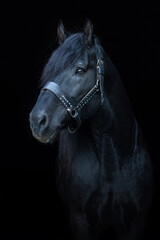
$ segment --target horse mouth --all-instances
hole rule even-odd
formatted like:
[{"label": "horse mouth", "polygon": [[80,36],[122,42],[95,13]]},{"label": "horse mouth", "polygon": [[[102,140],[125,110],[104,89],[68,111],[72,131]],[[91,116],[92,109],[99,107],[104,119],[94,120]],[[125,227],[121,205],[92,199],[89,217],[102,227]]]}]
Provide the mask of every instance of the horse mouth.
[{"label": "horse mouth", "polygon": [[48,136],[44,136],[39,134],[34,134],[36,133],[32,132],[33,137],[39,141],[40,142],[44,144],[50,143],[54,143],[53,142],[56,138],[58,131],[55,131]]}]

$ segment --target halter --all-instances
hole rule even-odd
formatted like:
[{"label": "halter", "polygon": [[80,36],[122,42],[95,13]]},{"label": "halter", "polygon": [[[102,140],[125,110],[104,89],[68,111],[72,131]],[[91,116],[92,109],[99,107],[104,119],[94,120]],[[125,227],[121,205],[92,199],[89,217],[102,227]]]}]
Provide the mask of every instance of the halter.
[{"label": "halter", "polygon": [[48,90],[54,94],[59,100],[64,107],[65,107],[67,111],[70,115],[75,121],[76,123],[76,128],[74,125],[74,127],[69,125],[68,127],[68,131],[71,133],[74,133],[80,127],[81,123],[80,111],[98,92],[100,92],[101,98],[101,106],[103,103],[104,99],[103,94],[102,87],[104,76],[104,62],[101,60],[97,60],[97,78],[96,83],[90,90],[80,101],[78,104],[74,104],[76,103],[69,97],[67,95],[60,87],[57,83],[53,82],[47,82],[47,83],[43,88],[43,90]]}]

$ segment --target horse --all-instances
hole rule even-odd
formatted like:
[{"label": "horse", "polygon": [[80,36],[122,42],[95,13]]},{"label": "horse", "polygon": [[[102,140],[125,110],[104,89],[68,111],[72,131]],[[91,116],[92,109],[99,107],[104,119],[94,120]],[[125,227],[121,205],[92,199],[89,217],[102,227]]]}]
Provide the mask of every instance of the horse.
[{"label": "horse", "polygon": [[136,240],[142,238],[152,198],[152,166],[146,145],[140,128],[133,113],[131,105],[117,69],[103,48],[98,37],[94,33],[92,22],[88,19],[84,25],[84,29],[80,32],[69,34],[65,29],[61,20],[58,26],[57,32],[59,44],[57,48],[52,54],[44,68],[41,79],[41,90],[36,103],[30,114],[30,126],[34,137],[39,141],[44,144],[48,143],[53,144],[56,138],[59,147],[57,161],[57,169],[56,178],[58,191],[67,212],[71,231],[74,240],[97,240],[109,236],[110,229],[117,240]]}]

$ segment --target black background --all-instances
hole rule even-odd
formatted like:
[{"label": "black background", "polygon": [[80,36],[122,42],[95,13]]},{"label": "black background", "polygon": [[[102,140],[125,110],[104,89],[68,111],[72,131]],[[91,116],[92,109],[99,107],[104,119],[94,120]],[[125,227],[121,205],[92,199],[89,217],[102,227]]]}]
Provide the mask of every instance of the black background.
[{"label": "black background", "polygon": [[0,127],[1,137],[0,174],[0,228],[4,239],[11,235],[21,239],[37,238],[48,239],[63,239],[70,234],[66,229],[67,222],[55,187],[54,170],[54,163],[57,152],[57,144],[50,146],[44,146],[33,139],[29,126],[29,113],[34,105],[39,92],[39,80],[43,68],[52,51],[57,47],[57,38],[56,33],[58,22],[61,18],[66,28],[71,32],[82,30],[84,22],[87,17],[92,20],[96,34],[101,40],[103,46],[118,69],[131,101],[135,115],[143,131],[148,146],[155,171],[156,190],[146,233],[145,239],[158,239],[159,234],[159,219],[160,211],[159,202],[160,198],[159,191],[160,178],[159,173],[160,168],[159,149],[159,81],[160,77],[159,58],[159,48],[160,10],[156,1],[113,1],[84,1],[55,1],[23,2],[7,1],[1,2],[0,11],[1,28],[0,43],[1,64],[0,79],[0,98],[1,123]]}]

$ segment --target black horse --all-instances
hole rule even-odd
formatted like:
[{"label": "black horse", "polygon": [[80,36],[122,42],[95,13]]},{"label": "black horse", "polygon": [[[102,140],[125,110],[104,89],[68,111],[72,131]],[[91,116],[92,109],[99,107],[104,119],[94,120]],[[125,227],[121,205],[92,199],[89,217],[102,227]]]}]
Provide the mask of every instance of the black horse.
[{"label": "black horse", "polygon": [[132,240],[141,239],[151,199],[152,187],[152,169],[147,151],[143,140],[142,133],[133,114],[130,104],[119,75],[115,67],[103,49],[98,39],[93,33],[93,26],[89,19],[84,26],[84,31],[69,35],[65,31],[61,21],[58,27],[58,32],[59,46],[53,53],[44,69],[42,76],[43,87],[38,98],[37,102],[30,115],[30,123],[33,136],[43,143],[53,142],[57,135],[59,140],[59,152],[57,178],[57,184],[61,198],[63,199],[67,209],[74,238],[81,240],[93,240],[102,239],[102,235],[107,237],[107,229],[113,229],[116,234],[116,239],[121,240]]}]

